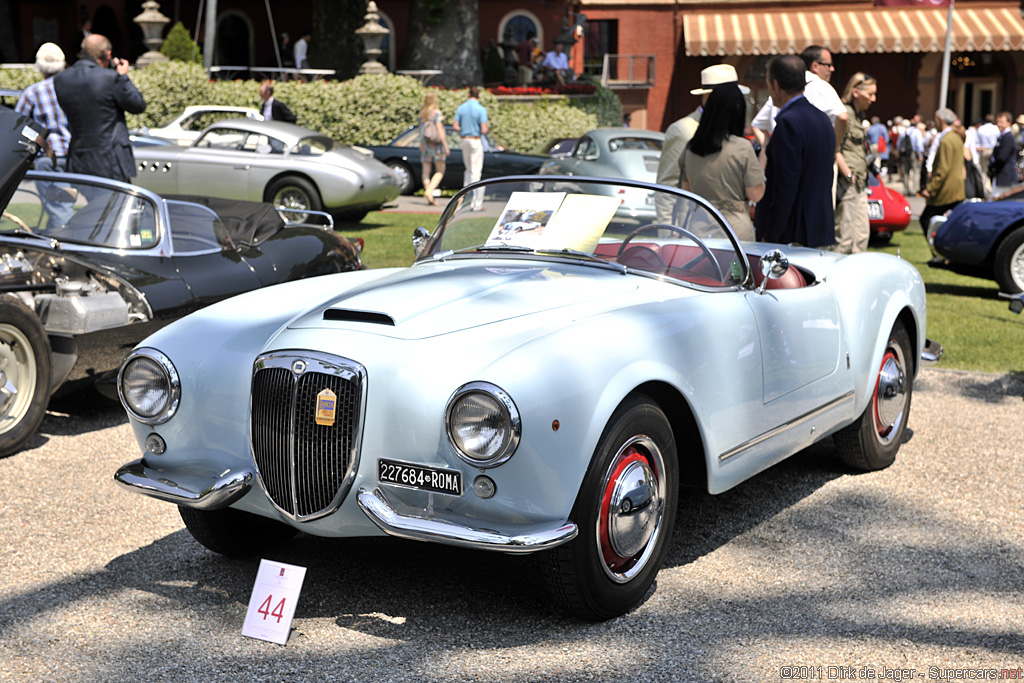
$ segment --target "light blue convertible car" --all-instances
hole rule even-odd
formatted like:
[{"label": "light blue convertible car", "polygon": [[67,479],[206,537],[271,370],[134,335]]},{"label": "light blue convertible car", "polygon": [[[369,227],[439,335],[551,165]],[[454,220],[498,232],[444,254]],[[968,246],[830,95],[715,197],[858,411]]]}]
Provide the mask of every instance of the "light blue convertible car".
[{"label": "light blue convertible car", "polygon": [[[714,209],[698,196],[656,185],[596,178],[521,176],[480,182],[453,197],[433,234],[417,230],[418,258],[412,267],[323,276],[248,293],[197,312],[144,340],[122,364],[118,385],[142,454],[116,471],[115,480],[129,490],[177,504],[188,530],[205,547],[227,555],[257,554],[299,532],[334,537],[385,535],[508,553],[541,553],[539,566],[554,603],[582,619],[610,619],[635,607],[652,585],[672,536],[680,485],[696,485],[720,493],[817,441],[832,438],[841,457],[855,469],[874,470],[891,465],[906,434],[914,380],[926,350],[925,286],[913,265],[880,252],[846,256],[794,247],[739,242]],[[675,207],[670,223],[645,224],[621,206],[621,195],[663,192]]]}]

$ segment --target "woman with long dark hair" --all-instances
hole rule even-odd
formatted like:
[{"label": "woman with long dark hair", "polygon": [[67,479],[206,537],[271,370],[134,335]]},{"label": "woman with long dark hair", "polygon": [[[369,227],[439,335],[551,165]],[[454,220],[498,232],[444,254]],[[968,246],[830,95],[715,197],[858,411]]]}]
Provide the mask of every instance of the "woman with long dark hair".
[{"label": "woman with long dark hair", "polygon": [[749,211],[750,203],[760,201],[765,189],[765,176],[754,152],[752,144],[743,136],[746,116],[746,104],[744,96],[736,83],[715,85],[705,104],[698,128],[680,158],[680,187],[706,198],[725,217],[741,241],[755,241],[755,234]]}]

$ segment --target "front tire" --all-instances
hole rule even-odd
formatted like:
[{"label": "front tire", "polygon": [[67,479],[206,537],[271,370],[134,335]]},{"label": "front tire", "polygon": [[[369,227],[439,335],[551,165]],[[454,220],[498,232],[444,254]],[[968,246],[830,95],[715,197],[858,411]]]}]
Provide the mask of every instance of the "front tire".
[{"label": "front tire", "polygon": [[283,207],[289,210],[285,215],[287,220],[294,222],[304,222],[309,215],[304,211],[323,211],[323,205],[319,193],[314,185],[306,179],[296,176],[286,176],[276,180],[269,185],[265,193],[265,199],[276,207]]},{"label": "front tire", "polygon": [[999,246],[996,252],[994,264],[994,277],[999,286],[1001,291],[1012,294],[1024,292],[1024,227],[1019,227],[1008,235]]},{"label": "front tire", "polygon": [[616,617],[635,607],[650,589],[663,562],[674,525],[677,503],[678,469],[675,440],[668,420],[660,408],[643,395],[628,398],[612,417],[598,445],[572,512],[572,519],[578,524],[579,534],[573,541],[540,554],[542,578],[551,598],[560,609],[579,618],[598,621]]},{"label": "front tire", "polygon": [[189,532],[198,543],[212,551],[230,558],[246,558],[258,555],[287,541],[297,533],[295,529],[282,523],[232,508],[227,508],[220,510],[206,511],[184,506],[178,506],[180,515]]},{"label": "front tire", "polygon": [[889,336],[880,366],[874,378],[872,395],[867,407],[859,420],[833,435],[838,457],[850,467],[864,471],[882,470],[892,464],[903,441],[910,412],[913,384],[912,347],[909,336],[902,322],[897,321]]},{"label": "front tire", "polygon": [[12,296],[0,295],[0,458],[18,452],[36,432],[44,417],[49,398],[51,375],[51,351],[48,338],[41,322],[32,310]]}]

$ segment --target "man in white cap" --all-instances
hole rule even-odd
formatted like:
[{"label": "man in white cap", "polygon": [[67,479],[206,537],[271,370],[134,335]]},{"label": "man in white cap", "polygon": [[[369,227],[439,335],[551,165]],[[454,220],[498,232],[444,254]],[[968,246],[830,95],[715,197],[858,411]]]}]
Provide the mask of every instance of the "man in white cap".
[{"label": "man in white cap", "polygon": [[[34,163],[35,170],[50,171],[67,171],[67,156],[71,137],[66,116],[59,106],[53,83],[53,76],[66,68],[65,55],[59,46],[49,42],[43,44],[37,52],[35,65],[45,78],[29,86],[24,90],[15,107],[16,111],[33,119],[47,130],[48,153],[38,156]],[[44,208],[50,216],[50,222],[62,226],[72,214],[72,207],[69,202],[45,201]],[[39,189],[43,197],[47,197],[46,187],[41,185]]]},{"label": "man in white cap", "polygon": [[47,140],[55,157],[40,156],[35,165],[37,170],[66,170],[66,159],[70,138],[70,134],[66,117],[59,105],[54,89],[52,77],[64,69],[66,64],[64,54],[60,47],[50,42],[43,44],[37,52],[35,65],[45,78],[29,86],[24,90],[15,107],[15,111],[32,118],[48,131]]},{"label": "man in white cap", "polygon": [[[701,70],[701,87],[690,91],[694,95],[701,96],[701,105],[687,116],[676,121],[667,128],[658,166],[656,182],[660,184],[675,187],[680,187],[680,177],[679,160],[688,143],[696,131],[699,124],[703,106],[714,86],[727,83],[738,83],[737,73],[733,65],[719,64]],[[660,193],[655,198],[657,222],[670,222],[674,202],[667,196]],[[745,95],[751,91],[745,86],[739,85],[740,90]]]}]

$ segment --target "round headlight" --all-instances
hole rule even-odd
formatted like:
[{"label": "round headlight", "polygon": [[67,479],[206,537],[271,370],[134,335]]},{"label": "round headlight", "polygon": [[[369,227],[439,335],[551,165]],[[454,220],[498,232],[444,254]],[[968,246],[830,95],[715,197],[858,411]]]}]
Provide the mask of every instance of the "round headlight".
[{"label": "round headlight", "polygon": [[118,389],[121,400],[126,409],[133,418],[146,424],[161,424],[172,417],[177,408],[180,395],[180,386],[178,374],[168,358],[156,350],[143,348],[135,351],[123,362],[118,379]]},{"label": "round headlight", "polygon": [[503,463],[514,453],[520,438],[521,424],[518,412],[510,397],[498,387],[484,382],[474,382],[460,387],[449,401],[446,411],[446,426],[450,442],[462,459],[477,467],[491,467]]}]

